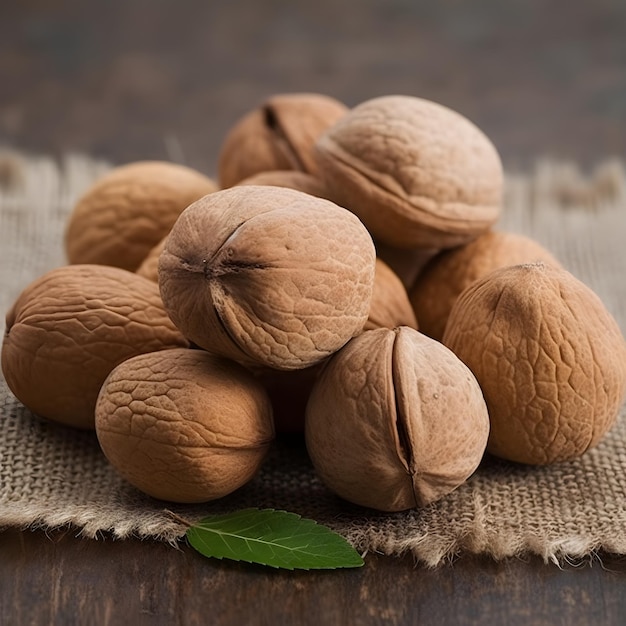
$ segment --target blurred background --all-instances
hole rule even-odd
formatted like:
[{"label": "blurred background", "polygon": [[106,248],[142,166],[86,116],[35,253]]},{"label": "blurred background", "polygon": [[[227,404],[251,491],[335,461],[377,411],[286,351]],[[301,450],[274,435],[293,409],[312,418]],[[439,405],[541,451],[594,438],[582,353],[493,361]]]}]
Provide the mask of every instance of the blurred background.
[{"label": "blurred background", "polygon": [[0,0],[0,145],[40,153],[82,152],[118,163],[147,158],[175,160],[214,174],[220,145],[228,129],[244,114],[273,93],[311,91],[332,95],[350,106],[379,95],[401,93],[432,99],[463,113],[483,129],[499,149],[506,167],[524,166],[540,155],[575,160],[585,165],[626,153],[626,2],[622,0],[512,0],[504,3],[497,0],[423,2],[419,0],[232,0],[228,3],[203,0]]}]

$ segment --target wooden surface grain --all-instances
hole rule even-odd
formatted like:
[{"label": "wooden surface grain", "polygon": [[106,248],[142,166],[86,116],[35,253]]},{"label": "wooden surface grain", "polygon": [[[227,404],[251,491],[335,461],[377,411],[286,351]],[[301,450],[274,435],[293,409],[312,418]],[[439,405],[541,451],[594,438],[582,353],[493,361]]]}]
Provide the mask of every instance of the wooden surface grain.
[{"label": "wooden surface grain", "polygon": [[[404,93],[433,99],[460,111],[484,129],[501,152],[506,167],[530,163],[538,154],[574,159],[584,164],[626,154],[626,3],[609,0],[560,2],[556,0],[470,1],[355,0],[302,2],[241,0],[226,3],[197,0],[111,0],[105,4],[81,0],[24,0],[0,2],[0,146],[57,154],[78,150],[116,162],[165,157],[214,174],[220,143],[231,125],[266,96],[276,92],[315,91],[330,94],[351,105],[380,94]],[[411,557],[395,559],[369,554],[362,570],[317,573],[269,571],[259,567],[206,560],[184,546],[179,550],[157,542],[80,539],[73,529],[48,533],[7,529],[0,533],[0,624],[335,624],[622,624],[626,622],[626,564],[621,557],[608,555],[560,568],[533,558],[502,561],[467,556],[432,571],[414,563]]]},{"label": "wooden surface grain", "polygon": [[154,542],[79,539],[71,531],[49,533],[8,530],[0,535],[0,624],[96,624],[239,625],[296,624],[300,626],[317,626],[321,624],[381,625],[504,624],[508,626],[555,625],[623,624],[626,607],[625,585],[626,561],[613,557],[563,567],[547,566],[537,558],[497,562],[484,558],[465,556],[431,571],[415,565],[411,557],[396,558],[368,555],[363,569],[325,572],[288,572],[230,562],[205,559],[184,545],[181,549]]},{"label": "wooden surface grain", "polygon": [[228,127],[267,96],[276,92],[314,91],[333,95],[351,106],[376,95],[400,93],[430,98],[458,110],[478,124],[492,138],[507,164],[527,162],[540,153],[587,162],[626,152],[626,4],[615,0],[574,1],[564,4],[558,0],[485,0],[428,2],[412,0],[318,0],[313,2],[278,0],[233,0],[229,3],[194,0],[110,0],[105,6],[92,0],[23,0],[0,2],[0,143],[12,143],[35,151],[60,152],[71,149],[118,161],[169,157],[213,173],[218,151]]}]

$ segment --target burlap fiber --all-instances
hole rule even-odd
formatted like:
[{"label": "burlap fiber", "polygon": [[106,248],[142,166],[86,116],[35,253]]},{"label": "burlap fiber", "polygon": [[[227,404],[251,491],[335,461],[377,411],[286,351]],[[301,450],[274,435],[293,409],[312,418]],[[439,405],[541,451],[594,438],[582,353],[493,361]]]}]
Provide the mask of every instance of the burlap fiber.
[{"label": "burlap fiber", "polygon": [[[70,526],[84,536],[149,537],[175,542],[186,530],[164,511],[170,509],[192,521],[211,513],[252,506],[286,509],[328,525],[343,535],[360,550],[396,554],[409,551],[430,567],[462,553],[484,553],[497,558],[535,553],[547,560],[587,557],[603,550],[619,554],[626,552],[626,420],[624,414],[603,442],[581,459],[545,468],[526,467],[488,458],[471,479],[452,494],[425,509],[396,514],[381,514],[346,504],[328,492],[316,478],[300,443],[277,444],[260,474],[247,486],[220,502],[198,506],[169,505],[143,495],[120,479],[99,450],[95,434],[82,432],[43,421],[21,406],[0,380],[0,527],[47,528]],[[598,293],[625,331],[626,327],[626,187],[623,163],[609,160],[585,175],[574,165],[539,160],[528,173],[508,173],[505,207],[498,228],[531,235],[552,251],[566,267]],[[46,271],[64,263],[63,232],[67,215],[76,199],[109,165],[83,156],[70,156],[61,160],[6,152],[0,154],[0,308],[3,315],[24,286]]]}]

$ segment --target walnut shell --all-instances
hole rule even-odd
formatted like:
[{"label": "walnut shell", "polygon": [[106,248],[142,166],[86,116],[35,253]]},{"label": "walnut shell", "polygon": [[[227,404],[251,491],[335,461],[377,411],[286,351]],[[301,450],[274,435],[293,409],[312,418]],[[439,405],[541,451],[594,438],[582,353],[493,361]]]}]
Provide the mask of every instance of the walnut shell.
[{"label": "walnut shell", "polygon": [[243,367],[199,350],[177,349],[137,356],[124,362],[113,370],[104,383],[96,407],[96,432],[104,454],[121,475],[134,486],[152,497],[175,502],[188,503],[204,502],[225,496],[249,481],[261,466],[274,437],[271,409],[267,396],[260,384]]},{"label": "walnut shell", "polygon": [[113,368],[124,360],[141,353],[189,345],[165,313],[156,284],[125,270],[98,265],[74,265],[51,270],[25,288],[7,314],[5,334],[2,347],[2,369],[9,388],[22,403],[39,416],[64,424],[81,428],[93,428],[95,403],[102,383]]},{"label": "walnut shell", "polygon": [[489,410],[492,425],[487,451],[499,457],[528,464],[547,464],[575,458],[597,444],[614,423],[626,389],[626,343],[617,324],[594,292],[564,269],[537,262],[497,269],[474,283],[461,294],[453,306],[442,341],[469,366],[481,385]]},{"label": "walnut shell", "polygon": [[285,370],[305,368],[327,357],[361,331],[368,315],[374,280],[375,252],[371,238],[362,224],[353,214],[329,201],[290,189],[265,186],[238,186],[204,197],[183,212],[168,237],[159,262],[159,284],[166,309],[183,334],[200,347],[250,366],[267,366]]},{"label": "walnut shell", "polygon": [[490,140],[473,124],[463,116],[439,104],[411,96],[384,96],[367,101],[357,106],[320,136],[316,144],[316,154],[321,175],[334,201],[353,211],[360,217],[375,239],[397,247],[445,248],[466,243],[488,229],[499,218],[503,187],[503,173],[499,155]]},{"label": "walnut shell", "polygon": [[370,330],[378,328],[388,328],[392,329],[398,326],[407,326],[418,329],[418,322],[403,284],[399,277],[379,257],[376,260],[374,286],[368,318],[364,326],[364,330]]},{"label": "walnut shell", "polygon": [[290,188],[323,198],[328,198],[328,192],[320,178],[304,172],[296,170],[273,170],[271,171],[266,171],[255,174],[237,183],[239,185],[266,185]]},{"label": "walnut shell", "polygon": [[[258,373],[259,378],[264,385],[272,401],[276,430],[280,433],[304,433],[304,420],[306,404],[321,368],[322,364],[300,370],[284,371],[266,368]],[[417,322],[406,292],[400,280],[388,266],[379,259],[376,259],[374,286],[368,318],[364,326],[364,331],[379,328],[394,328],[400,326],[408,326],[417,330]]]},{"label": "walnut shell", "polygon": [[419,275],[414,285],[409,292],[410,301],[420,322],[420,329],[424,334],[441,341],[450,311],[457,298],[464,289],[493,270],[511,265],[541,261],[556,266],[561,266],[554,256],[539,243],[525,236],[513,233],[492,231],[482,235],[467,245],[444,251],[432,258]]},{"label": "walnut shell", "polygon": [[204,175],[190,168],[172,163],[155,161],[142,161],[121,166],[113,169],[96,182],[79,200],[69,218],[65,236],[65,246],[69,262],[73,264],[99,264],[115,266],[134,272],[147,254],[168,232],[182,210],[199,198],[216,190],[216,184]]},{"label": "walnut shell", "polygon": [[165,246],[167,235],[163,239],[152,248],[135,272],[138,275],[148,279],[154,282],[158,282],[158,266],[159,258]]},{"label": "walnut shell", "polygon": [[[258,173],[242,181],[238,185],[256,185],[284,187],[297,190],[312,195],[323,198],[327,195],[322,183],[318,178],[303,172],[292,170],[278,170]],[[166,236],[150,251],[136,271],[137,274],[158,282],[158,263],[159,257],[165,246]]]},{"label": "walnut shell", "polygon": [[234,125],[227,135],[220,150],[218,165],[218,178],[222,188],[230,187],[257,173],[270,170],[297,170],[313,174],[317,173],[317,164],[312,153],[315,142],[321,133],[349,111],[346,106],[333,98],[324,95],[311,93],[274,94],[259,107],[246,115]]},{"label": "walnut shell", "polygon": [[339,496],[356,504],[384,511],[397,511],[425,505],[446,495],[465,481],[479,465],[487,442],[489,418],[479,385],[469,369],[449,350],[439,343],[410,328],[403,327],[392,330],[382,329],[367,331],[352,340],[327,363],[312,392],[306,411],[305,432],[307,448],[314,466],[322,481]]}]

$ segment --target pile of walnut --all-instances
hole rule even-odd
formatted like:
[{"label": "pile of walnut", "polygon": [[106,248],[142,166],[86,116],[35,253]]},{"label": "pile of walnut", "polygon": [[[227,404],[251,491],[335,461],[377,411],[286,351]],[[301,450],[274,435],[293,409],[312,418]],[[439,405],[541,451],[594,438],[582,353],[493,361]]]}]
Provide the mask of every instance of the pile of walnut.
[{"label": "pile of walnut", "polygon": [[576,458],[598,442],[614,423],[626,390],[626,344],[618,326],[595,294],[563,268],[540,244],[520,235],[492,230],[501,211],[503,179],[500,157],[489,139],[466,118],[436,103],[404,95],[371,99],[350,110],[332,98],[313,94],[276,95],[242,119],[227,135],[219,157],[219,185],[193,169],[170,163],[144,162],[117,167],[96,183],[77,204],[67,226],[66,247],[70,265],[53,270],[26,287],[8,313],[1,362],[8,385],[18,399],[39,416],[78,428],[95,428],[103,452],[125,479],[152,497],[179,502],[202,502],[222,497],[246,483],[258,471],[277,432],[304,432],[308,453],[321,480],[337,494],[353,503],[390,512],[432,503],[462,484],[477,468],[486,452],[518,463],[545,464]]}]

